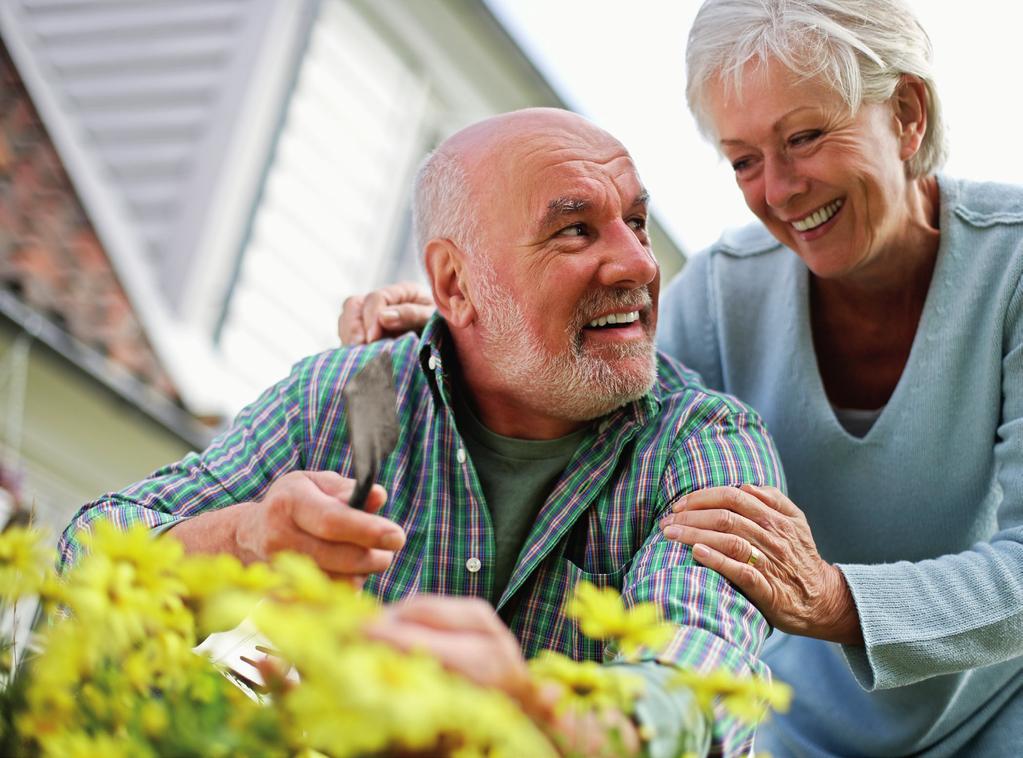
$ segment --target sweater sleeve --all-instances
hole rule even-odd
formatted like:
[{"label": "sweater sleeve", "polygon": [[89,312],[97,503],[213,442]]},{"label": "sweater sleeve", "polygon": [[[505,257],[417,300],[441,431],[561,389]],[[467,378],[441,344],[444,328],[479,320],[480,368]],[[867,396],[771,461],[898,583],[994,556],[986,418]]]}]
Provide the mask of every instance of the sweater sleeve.
[{"label": "sweater sleeve", "polygon": [[713,305],[715,294],[711,273],[712,260],[709,251],[692,256],[680,273],[667,285],[661,295],[657,333],[658,348],[698,373],[707,387],[717,390],[723,390],[723,383]]},{"label": "sweater sleeve", "polygon": [[1008,310],[1003,339],[1001,418],[993,450],[1002,500],[997,511],[997,529],[989,541],[977,544],[967,551],[930,560],[876,565],[839,565],[855,599],[865,642],[864,646],[844,646],[845,657],[860,684],[867,690],[895,688],[939,675],[995,664],[1023,655],[1023,286],[1018,285]]}]

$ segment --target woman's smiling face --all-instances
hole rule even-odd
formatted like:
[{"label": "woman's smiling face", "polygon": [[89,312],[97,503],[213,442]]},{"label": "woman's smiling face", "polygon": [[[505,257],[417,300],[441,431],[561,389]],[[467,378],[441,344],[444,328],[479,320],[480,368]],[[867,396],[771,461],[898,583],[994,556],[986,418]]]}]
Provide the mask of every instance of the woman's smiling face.
[{"label": "woman's smiling face", "polygon": [[814,274],[822,278],[839,278],[884,269],[883,262],[909,240],[903,237],[912,228],[914,210],[908,198],[905,161],[919,146],[902,122],[912,115],[912,104],[901,108],[898,96],[885,103],[863,103],[854,114],[835,91],[818,79],[800,79],[781,64],[750,62],[744,72],[740,97],[726,90],[720,79],[707,87],[707,105],[715,127],[719,148],[732,165],[748,206],[778,240],[798,254]]}]

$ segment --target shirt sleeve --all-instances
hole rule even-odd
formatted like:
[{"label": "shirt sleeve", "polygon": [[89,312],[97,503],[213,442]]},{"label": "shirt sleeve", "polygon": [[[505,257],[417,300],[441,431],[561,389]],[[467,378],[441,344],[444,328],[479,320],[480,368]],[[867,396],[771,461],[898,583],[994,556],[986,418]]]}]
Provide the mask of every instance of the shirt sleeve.
[{"label": "shirt sleeve", "polygon": [[868,690],[887,689],[906,685],[936,676],[996,664],[1023,655],[1023,285],[1018,285],[1007,314],[1002,350],[1002,397],[1001,418],[994,446],[994,457],[1002,500],[996,512],[997,530],[989,541],[977,544],[971,550],[924,561],[871,565],[839,564],[856,602],[864,639],[864,646],[842,646],[845,657],[861,686]]},{"label": "shirt sleeve", "polygon": [[[733,486],[743,483],[785,487],[775,448],[758,415],[733,400],[709,395],[696,413],[702,420],[697,429],[680,440],[661,483],[661,511],[623,580],[623,596],[628,604],[650,601],[660,606],[664,617],[677,625],[675,637],[657,659],[662,663],[708,673],[723,667],[736,675],[770,677],[768,669],[758,658],[769,629],[767,622],[753,604],[720,574],[693,561],[690,547],[664,538],[657,522],[680,496],[710,486]],[[710,755],[743,756],[751,751],[754,729],[718,708],[711,726]]]},{"label": "shirt sleeve", "polygon": [[257,400],[242,410],[227,430],[220,435],[201,453],[191,452],[179,461],[158,470],[145,479],[116,492],[106,494],[82,507],[65,530],[58,544],[58,567],[61,572],[71,567],[83,554],[82,538],[97,520],[108,520],[125,529],[139,523],[164,532],[183,519],[234,504],[257,499],[277,477],[302,467],[304,438],[302,385],[308,365],[307,361],[298,364],[289,376],[263,393]]}]

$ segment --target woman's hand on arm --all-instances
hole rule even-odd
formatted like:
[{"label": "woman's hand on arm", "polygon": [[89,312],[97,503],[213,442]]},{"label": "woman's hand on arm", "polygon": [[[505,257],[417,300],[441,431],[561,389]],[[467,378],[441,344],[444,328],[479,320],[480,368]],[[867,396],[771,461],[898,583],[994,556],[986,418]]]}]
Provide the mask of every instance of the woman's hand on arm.
[{"label": "woman's hand on arm", "polygon": [[365,295],[351,296],[344,301],[338,323],[338,333],[342,344],[349,345],[369,343],[383,338],[396,337],[408,331],[420,331],[435,309],[430,291],[423,285],[411,281],[386,286]]},{"label": "woman's hand on arm", "polygon": [[661,527],[667,538],[693,546],[696,560],[720,573],[742,590],[761,611],[772,626],[786,632],[848,644],[862,644],[862,635],[854,601],[840,569],[820,558],[809,526],[802,511],[777,488],[750,485],[738,487],[716,487],[695,491],[676,503],[671,514],[661,521]]}]

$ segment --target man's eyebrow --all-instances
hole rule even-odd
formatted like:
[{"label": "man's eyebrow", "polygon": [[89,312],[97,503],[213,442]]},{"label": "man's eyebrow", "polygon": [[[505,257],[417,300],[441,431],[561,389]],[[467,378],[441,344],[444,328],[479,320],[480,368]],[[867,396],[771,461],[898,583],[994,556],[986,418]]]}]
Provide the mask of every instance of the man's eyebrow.
[{"label": "man's eyebrow", "polygon": [[[592,202],[586,199],[569,197],[560,197],[552,200],[548,203],[547,210],[537,226],[542,230],[556,224],[562,217],[586,211],[592,206]],[[648,204],[650,196],[647,191],[643,190],[634,199],[631,208]]]},{"label": "man's eyebrow", "polygon": [[538,225],[540,229],[545,229],[557,223],[560,218],[587,210],[593,204],[588,200],[579,198],[563,197],[553,199],[548,203],[547,210]]}]

